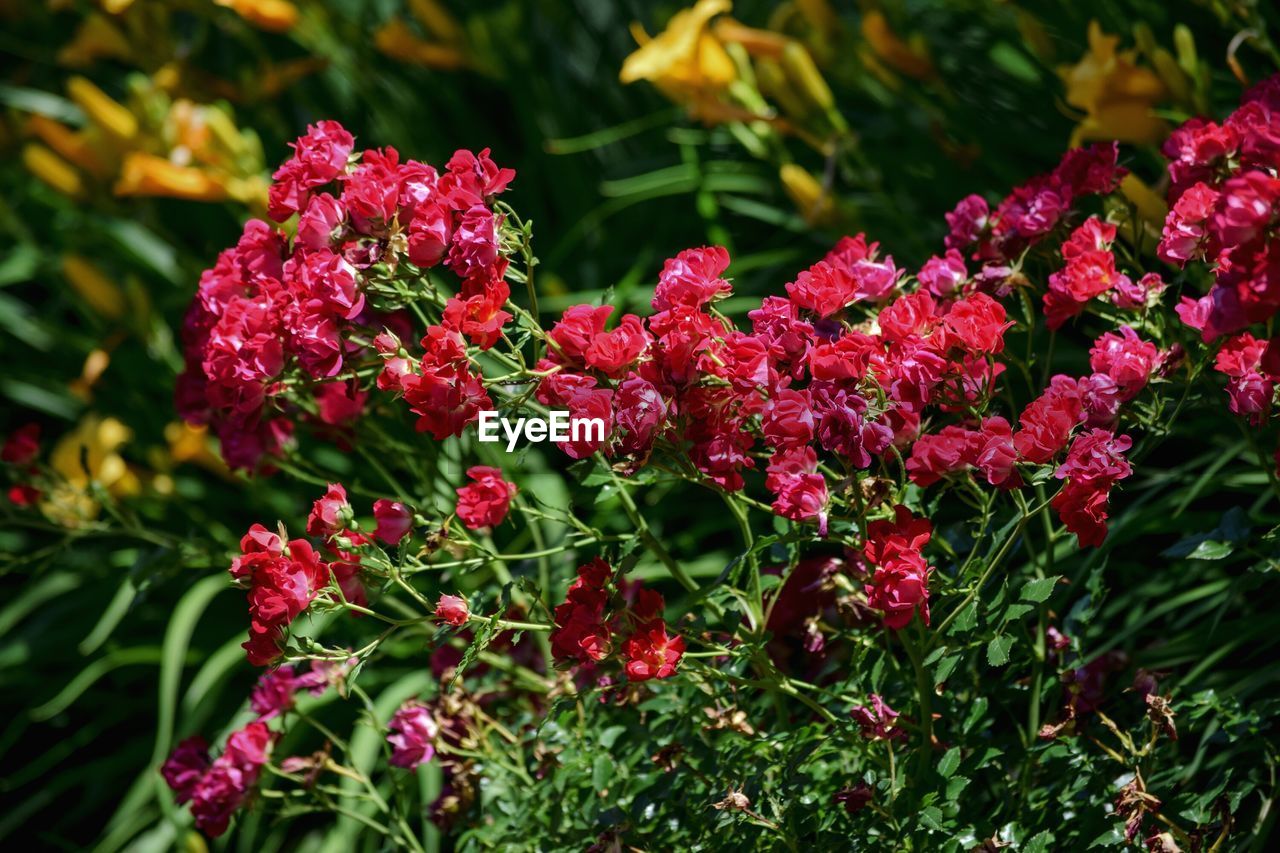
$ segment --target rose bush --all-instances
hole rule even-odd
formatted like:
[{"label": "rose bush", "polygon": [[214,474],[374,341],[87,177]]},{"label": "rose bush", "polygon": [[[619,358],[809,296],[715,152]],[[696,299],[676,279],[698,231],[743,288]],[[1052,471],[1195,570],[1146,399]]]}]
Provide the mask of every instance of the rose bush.
[{"label": "rose bush", "polygon": [[[738,319],[721,308],[733,291],[725,248],[689,248],[662,266],[646,317],[582,303],[544,320],[538,308],[531,226],[499,198],[515,176],[482,153],[457,152],[441,170],[385,150],[360,151],[336,122],[314,125],[274,176],[271,216],[297,222],[291,234],[257,220],[203,277],[183,334],[187,366],[178,394],[183,415],[216,431],[228,463],[263,477],[294,477],[321,489],[301,537],[255,524],[230,568],[248,598],[247,660],[265,668],[243,720],[211,759],[204,741],[183,741],[162,773],[201,831],[221,835],[233,814],[330,815],[338,839],[369,833],[417,849],[427,817],[462,844],[528,843],[531,825],[547,846],[716,844],[730,826],[740,844],[768,847],[860,839],[916,849],[1056,848],[1131,842],[1169,851],[1265,837],[1271,795],[1260,766],[1176,760],[1188,722],[1207,748],[1219,727],[1258,727],[1258,710],[1167,690],[1167,672],[1132,669],[1114,640],[1090,630],[1107,608],[1106,567],[1120,525],[1169,531],[1149,519],[1175,466],[1142,483],[1143,464],[1196,429],[1239,430],[1253,467],[1254,513],[1280,495],[1266,429],[1280,367],[1269,325],[1280,304],[1270,273],[1278,256],[1280,77],[1253,87],[1224,122],[1189,121],[1164,146],[1171,204],[1166,221],[1149,221],[1117,190],[1130,168],[1116,143],[1078,148],[995,204],[970,195],[948,215],[946,245],[913,275],[866,236],[848,237]],[[561,410],[607,423],[604,439],[564,442],[552,467],[478,442],[472,424],[490,408],[514,416]],[[648,521],[657,500],[720,505],[739,531],[738,558],[707,570]],[[1271,566],[1275,546],[1235,510],[1210,531],[1173,542],[1164,558],[1219,563],[1238,551]],[[33,436],[21,433],[4,450],[17,489],[41,488],[27,468]],[[1171,504],[1176,518],[1205,486],[1200,477]],[[1220,580],[1246,592],[1258,579],[1229,573]],[[1152,588],[1176,595],[1178,581],[1158,576]]]}]

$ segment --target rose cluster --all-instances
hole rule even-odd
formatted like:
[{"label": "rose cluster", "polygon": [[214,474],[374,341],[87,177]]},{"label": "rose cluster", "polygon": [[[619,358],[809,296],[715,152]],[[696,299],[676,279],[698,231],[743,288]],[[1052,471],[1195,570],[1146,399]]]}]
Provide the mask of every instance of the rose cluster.
[{"label": "rose cluster", "polygon": [[609,585],[614,579],[614,569],[604,560],[598,558],[579,567],[576,578],[568,589],[565,601],[554,609],[555,626],[550,637],[552,652],[556,660],[593,666],[608,658],[617,651],[616,637],[626,635],[621,648],[627,678],[634,682],[672,677],[685,651],[684,637],[669,634],[662,614],[665,606],[662,594],[635,583],[618,582],[618,596],[610,595]]},{"label": "rose cluster", "polygon": [[[444,300],[443,323],[435,334],[490,345],[510,315],[500,310],[510,294],[504,279],[508,263],[499,240],[503,217],[494,210],[494,197],[506,189],[515,172],[495,166],[488,152],[457,151],[442,172],[425,163],[402,159],[394,148],[356,152],[352,135],[334,121],[321,121],[295,142],[295,154],[276,171],[270,193],[270,216],[279,223],[298,215],[293,238],[264,221],[249,221],[238,244],[223,253],[203,277],[182,329],[186,367],[177,386],[179,412],[191,423],[208,423],[221,442],[223,456],[233,468],[255,468],[263,458],[279,454],[301,420],[330,431],[350,426],[364,410],[369,388],[362,378],[379,363],[384,343],[413,329],[399,288],[407,266],[423,271],[443,265],[460,281],[459,293]],[[461,376],[436,363],[418,373],[406,363],[401,388],[415,405],[433,413],[441,409],[439,383],[467,385]]]}]

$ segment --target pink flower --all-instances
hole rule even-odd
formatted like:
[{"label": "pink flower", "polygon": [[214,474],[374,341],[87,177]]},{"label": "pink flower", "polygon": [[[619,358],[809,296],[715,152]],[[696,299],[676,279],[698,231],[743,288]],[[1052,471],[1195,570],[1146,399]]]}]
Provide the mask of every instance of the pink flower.
[{"label": "pink flower", "polygon": [[347,500],[345,488],[340,484],[329,484],[325,495],[314,502],[312,510],[308,518],[307,531],[309,535],[325,538],[332,536],[346,528],[352,517],[352,509]]},{"label": "pink flower", "polygon": [[950,230],[945,240],[945,244],[949,250],[963,249],[973,244],[987,227],[990,213],[987,201],[978,195],[970,195],[960,201],[952,212],[946,214],[945,219]]},{"label": "pink flower", "polygon": [[806,444],[813,439],[815,428],[814,413],[807,393],[788,389],[778,391],[766,406],[761,425],[766,440],[772,447],[783,448]]},{"label": "pink flower", "polygon": [[917,275],[917,279],[926,291],[939,298],[945,298],[958,291],[967,279],[968,275],[963,255],[956,248],[949,248],[944,256],[933,256],[926,262]]},{"label": "pink flower", "polygon": [[548,357],[555,364],[577,367],[585,366],[587,351],[598,337],[604,334],[607,321],[613,310],[612,306],[595,306],[583,304],[572,306],[565,310],[561,318],[548,332],[549,343]]},{"label": "pink flower", "polygon": [[470,613],[467,601],[462,597],[445,594],[441,595],[435,609],[435,616],[442,622],[456,627],[460,627],[466,624],[470,617]]},{"label": "pink flower", "polygon": [[1132,446],[1132,440],[1127,436],[1116,436],[1106,429],[1092,429],[1079,435],[1072,443],[1066,459],[1057,469],[1055,476],[1066,481],[1062,489],[1051,502],[1067,529],[1075,534],[1081,547],[1101,545],[1107,533],[1107,517],[1109,493],[1115,482],[1130,476],[1132,469],[1123,454]]},{"label": "pink flower", "polygon": [[772,505],[773,511],[779,516],[797,521],[817,521],[819,536],[825,536],[827,529],[827,505],[829,496],[825,478],[821,474],[812,473],[784,477],[778,482],[776,491],[777,495]]},{"label": "pink flower", "polygon": [[729,294],[731,290],[730,284],[721,277],[729,264],[729,254],[722,246],[687,249],[665,262],[651,305],[655,310],[664,311],[678,305],[690,307],[700,307]]},{"label": "pink flower", "polygon": [[409,533],[413,526],[413,511],[402,503],[386,499],[378,499],[373,506],[373,510],[377,525],[374,534],[379,540],[389,545],[397,545]]},{"label": "pink flower", "polygon": [[929,624],[928,590],[927,585],[930,569],[920,552],[931,539],[932,526],[928,519],[916,517],[905,506],[896,506],[894,520],[877,520],[868,524],[864,553],[867,560],[877,567],[865,588],[870,606],[883,612],[885,627],[896,631],[909,624],[917,612],[925,624]]},{"label": "pink flower", "polygon": [[838,267],[824,260],[818,262],[807,270],[800,273],[796,280],[785,286],[789,297],[795,305],[813,312],[820,318],[828,317],[836,313],[853,300],[855,284],[852,276],[847,269]]},{"label": "pink flower", "polygon": [[263,722],[256,721],[231,735],[224,751],[210,766],[191,791],[191,810],[198,829],[211,837],[217,837],[225,832],[232,816],[245,801],[250,791],[256,784],[274,736]]},{"label": "pink flower", "polygon": [[354,147],[354,137],[335,121],[322,121],[308,127],[306,134],[293,143],[294,155],[275,172],[269,194],[269,209],[271,217],[281,223],[294,213],[303,210],[307,205],[311,190],[331,182],[344,172]]},{"label": "pink flower", "polygon": [[944,324],[966,350],[975,354],[994,354],[1002,352],[1004,347],[1004,332],[1014,324],[1007,320],[1006,310],[998,301],[983,293],[974,293],[967,298],[957,301],[943,319]]},{"label": "pink flower", "polygon": [[1198,183],[1182,194],[1167,214],[1161,241],[1157,248],[1157,253],[1162,260],[1181,267],[1188,261],[1202,255],[1207,235],[1206,223],[1217,202],[1218,192],[1204,183]]},{"label": "pink flower", "polygon": [[294,707],[294,694],[298,687],[298,681],[295,677],[293,667],[289,665],[282,665],[274,669],[264,672],[259,678],[250,696],[250,709],[257,714],[259,720],[268,720],[286,712]]},{"label": "pink flower", "polygon": [[392,748],[391,765],[411,770],[432,759],[436,752],[434,742],[441,732],[439,726],[427,708],[419,702],[411,700],[402,705],[394,714],[388,726],[389,732],[387,739]]},{"label": "pink flower", "polygon": [[1145,387],[1151,375],[1159,365],[1159,351],[1154,344],[1142,340],[1132,328],[1126,325],[1119,328],[1120,334],[1106,333],[1099,337],[1090,351],[1090,366],[1095,372],[1104,373],[1111,377],[1120,389],[1125,400],[1132,399]]},{"label": "pink flower", "polygon": [[473,482],[458,488],[457,516],[470,530],[498,526],[508,514],[510,503],[517,491],[515,484],[504,480],[500,469],[486,466],[475,466],[466,471],[467,475]]}]

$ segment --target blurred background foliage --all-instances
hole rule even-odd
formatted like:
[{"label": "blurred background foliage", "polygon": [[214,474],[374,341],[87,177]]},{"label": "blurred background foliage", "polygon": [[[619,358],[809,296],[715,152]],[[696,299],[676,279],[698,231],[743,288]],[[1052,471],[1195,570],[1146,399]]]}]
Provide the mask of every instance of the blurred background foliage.
[{"label": "blurred background foliage", "polygon": [[[0,845],[23,839],[66,849],[166,846],[172,836],[145,834],[171,805],[156,793],[156,767],[176,734],[231,715],[254,677],[241,660],[242,602],[225,584],[226,552],[253,519],[299,519],[314,487],[285,480],[250,481],[228,475],[202,433],[176,422],[170,396],[181,361],[175,337],[199,274],[263,206],[269,171],[309,121],[336,117],[366,145],[393,145],[412,157],[442,163],[456,147],[492,148],[495,160],[519,173],[509,200],[534,226],[544,311],[605,297],[625,307],[644,302],[661,260],[698,241],[730,247],[739,309],[780,287],[842,234],[863,229],[909,267],[940,249],[944,213],[969,192],[994,196],[1053,165],[1068,143],[1107,138],[1132,143],[1130,198],[1149,221],[1164,215],[1151,149],[1176,122],[1234,105],[1244,84],[1276,69],[1276,10],[1251,0],[1046,2],[907,0],[670,3],[617,0],[0,0],[0,360],[0,435],[32,420],[42,427],[45,488],[37,513],[0,508],[0,689]],[[1134,650],[1165,623],[1165,663],[1191,660],[1197,634],[1242,592],[1220,563],[1191,563],[1207,591],[1167,624],[1137,605],[1163,581],[1139,580],[1107,604],[1130,620],[1116,643]],[[672,550],[702,550],[713,574],[731,556],[710,531],[687,525]],[[1161,475],[1199,483],[1192,515],[1211,532],[1222,508],[1195,470],[1178,466]],[[1176,538],[1178,523],[1164,523],[1155,534]],[[1205,461],[1229,459],[1209,444]],[[1153,479],[1151,497],[1172,481]]]}]

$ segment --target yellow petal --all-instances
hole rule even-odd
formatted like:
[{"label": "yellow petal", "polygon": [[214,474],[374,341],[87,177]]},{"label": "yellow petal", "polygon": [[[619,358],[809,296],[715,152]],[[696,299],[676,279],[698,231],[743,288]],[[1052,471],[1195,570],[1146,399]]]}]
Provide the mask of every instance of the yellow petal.
[{"label": "yellow petal", "polygon": [[62,272],[72,287],[89,306],[98,313],[110,319],[120,319],[127,311],[127,301],[123,291],[96,266],[81,256],[70,254],[62,258]]},{"label": "yellow petal", "polygon": [[79,196],[83,189],[82,177],[71,165],[47,148],[39,144],[31,143],[23,147],[22,157],[25,167],[39,179],[65,195],[73,197]]},{"label": "yellow petal", "polygon": [[1167,204],[1162,196],[1151,189],[1148,185],[1135,175],[1131,173],[1123,178],[1120,184],[1120,190],[1127,199],[1132,202],[1143,220],[1159,228],[1163,225],[1168,212]]},{"label": "yellow petal", "polygon": [[131,141],[138,133],[138,122],[134,115],[123,105],[113,99],[86,78],[75,76],[68,81],[67,88],[71,97],[84,111],[95,125],[112,137],[123,142]]},{"label": "yellow petal", "polygon": [[[736,70],[721,45],[722,57],[717,55],[703,56],[709,53],[702,44],[702,36],[707,25],[716,15],[732,11],[731,0],[700,0],[694,7],[677,12],[672,18],[664,31],[641,46],[625,59],[619,78],[624,84],[646,79],[652,82],[660,80],[695,81],[709,85],[726,85],[736,77]],[[714,64],[706,69],[699,67],[702,59],[711,59]]]},{"label": "yellow petal", "polygon": [[220,5],[227,6],[252,25],[269,32],[284,32],[296,25],[299,15],[297,7],[287,0],[215,0]]}]

